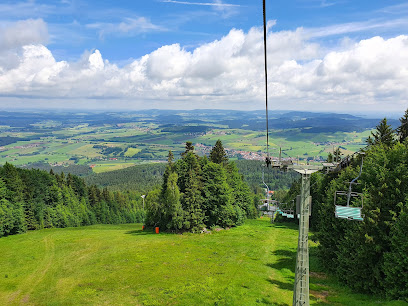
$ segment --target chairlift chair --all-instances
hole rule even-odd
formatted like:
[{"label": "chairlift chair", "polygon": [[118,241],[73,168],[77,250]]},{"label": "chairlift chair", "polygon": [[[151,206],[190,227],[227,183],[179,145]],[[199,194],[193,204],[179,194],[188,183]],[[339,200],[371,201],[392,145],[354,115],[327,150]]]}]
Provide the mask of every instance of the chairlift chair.
[{"label": "chairlift chair", "polygon": [[[266,198],[267,199],[262,199],[260,200],[261,204],[260,206],[261,210],[267,211],[270,212],[276,212],[278,208],[276,204],[277,201]],[[263,208],[265,209],[262,209]]]},{"label": "chairlift chair", "polygon": [[293,219],[295,215],[294,212],[294,207],[293,202],[290,206],[286,203],[281,203],[280,202],[278,211],[280,212],[283,217],[285,217]]},{"label": "chairlift chair", "polygon": [[275,200],[270,199],[270,192],[269,186],[265,183],[264,178],[264,170],[262,173],[262,180],[264,185],[265,185],[267,192],[266,198],[260,200],[262,204],[263,207],[266,207],[266,211],[268,212],[272,212],[272,218],[278,208],[277,204],[276,206],[277,201]]},{"label": "chairlift chair", "polygon": [[326,174],[330,172],[330,171],[334,171],[336,169],[337,165],[336,163],[330,162],[324,162],[323,164],[322,162],[323,168],[323,170]]},{"label": "chairlift chair", "polygon": [[[350,220],[363,221],[364,216],[361,212],[363,207],[363,195],[364,194],[352,191],[353,184],[359,184],[355,181],[361,176],[363,164],[363,155],[362,157],[359,175],[350,182],[349,181],[349,186],[348,191],[336,191],[334,195],[335,213],[336,218],[346,219]],[[360,198],[359,200],[361,204],[359,207],[350,206],[351,198]],[[338,196],[346,196],[347,198],[346,206],[342,205],[339,205]]]},{"label": "chairlift chair", "polygon": [[276,161],[274,161],[269,158],[269,162],[272,168],[280,169],[281,171],[285,172],[288,170],[288,166],[293,165],[292,161],[291,160],[287,161],[288,160],[282,161],[282,150],[280,146],[279,159]]}]

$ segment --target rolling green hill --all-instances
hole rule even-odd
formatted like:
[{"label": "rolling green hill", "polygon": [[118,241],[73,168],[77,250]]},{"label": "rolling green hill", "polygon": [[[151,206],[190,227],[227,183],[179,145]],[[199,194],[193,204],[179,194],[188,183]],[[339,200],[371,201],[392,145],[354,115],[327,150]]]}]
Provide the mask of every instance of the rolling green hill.
[{"label": "rolling green hill", "polygon": [[[297,230],[293,225],[271,225],[267,219],[247,220],[243,226],[210,234],[187,235],[159,234],[141,231],[141,224],[113,225],[98,225],[76,228],[39,230],[0,239],[0,305],[6,305],[157,305],[254,305],[262,304],[273,305],[291,305],[297,241]],[[403,305],[403,302],[385,302],[374,296],[354,294],[323,273],[314,255],[315,244],[311,247],[311,304],[320,305],[336,304],[343,305]]]}]

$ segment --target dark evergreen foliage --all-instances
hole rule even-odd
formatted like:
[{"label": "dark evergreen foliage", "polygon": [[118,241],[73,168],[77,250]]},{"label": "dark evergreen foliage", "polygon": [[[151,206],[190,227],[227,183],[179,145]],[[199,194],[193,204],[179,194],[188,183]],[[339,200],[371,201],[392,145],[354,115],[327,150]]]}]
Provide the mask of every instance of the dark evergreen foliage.
[{"label": "dark evergreen foliage", "polygon": [[400,142],[404,142],[408,137],[408,108],[405,112],[404,116],[399,119],[401,124],[397,129],[397,131],[399,138]]},{"label": "dark evergreen foliage", "polygon": [[[401,257],[401,250],[407,245],[405,236],[401,238],[401,233],[395,230],[396,226],[402,228],[408,224],[404,224],[403,211],[408,210],[408,161],[407,146],[398,143],[390,147],[379,143],[366,151],[363,172],[359,181],[360,185],[354,186],[353,190],[364,193],[364,204],[363,209],[364,221],[360,222],[336,219],[334,215],[334,208],[333,197],[336,190],[347,190],[348,186],[345,182],[349,182],[358,175],[360,160],[355,160],[353,165],[343,170],[338,177],[331,180],[320,180],[318,190],[325,192],[323,197],[314,199],[313,204],[316,210],[318,222],[316,235],[319,242],[319,253],[327,268],[338,276],[340,280],[356,290],[365,292],[382,293],[395,298],[396,287],[403,291],[408,285],[406,277],[391,281],[392,275],[398,275],[398,270],[404,272],[404,266],[399,264],[397,269],[393,261],[398,255],[398,261],[403,262],[407,260],[407,253]],[[354,200],[352,206],[361,206],[361,202]],[[408,295],[400,296],[408,299]],[[395,284],[390,287],[391,283]]]},{"label": "dark evergreen foliage", "polygon": [[96,185],[101,188],[106,187],[111,191],[119,191],[124,192],[129,191],[143,193],[151,191],[156,187],[161,184],[163,174],[167,165],[163,163],[153,163],[151,164],[147,164],[139,165],[119,170],[111,171],[103,173],[89,175],[84,178],[87,184]]},{"label": "dark evergreen foliage", "polygon": [[370,145],[377,144],[381,143],[387,146],[390,146],[395,143],[395,139],[394,138],[395,134],[391,126],[387,123],[387,118],[385,118],[380,121],[380,123],[376,126],[376,130],[373,132],[371,132],[371,136],[368,137],[367,142]]},{"label": "dark evergreen foliage", "polygon": [[[362,155],[350,160],[350,165],[339,172],[326,174],[316,173],[312,174],[311,191],[313,201],[312,208],[311,226],[315,234],[313,239],[319,242],[318,253],[322,263],[345,284],[357,291],[383,295],[393,299],[399,299],[408,301],[408,199],[408,141],[401,143],[394,139],[393,132],[384,118],[368,141],[369,145],[365,150],[363,169],[357,185],[353,185],[353,191],[363,193],[364,197],[363,203],[358,198],[352,198],[351,206],[362,206],[363,221],[353,221],[335,218],[335,211],[334,198],[335,191],[347,191],[349,186],[348,182],[357,177],[359,173]],[[295,196],[300,192],[294,183],[287,197]]]},{"label": "dark evergreen foliage", "polygon": [[218,164],[222,164],[228,162],[228,158],[223,146],[221,140],[218,139],[215,145],[211,151],[209,156],[211,161]]},{"label": "dark evergreen foliage", "polygon": [[[226,159],[221,159],[219,163],[215,163],[205,157],[201,158],[194,153],[194,148],[191,143],[186,143],[186,151],[182,155],[181,159],[174,163],[172,161],[172,155],[169,151],[169,162],[163,176],[163,183],[161,189],[150,193],[146,199],[148,210],[146,224],[152,226],[160,226],[173,231],[184,231],[199,232],[205,227],[219,226],[224,227],[229,227],[241,224],[245,218],[251,218],[257,215],[256,206],[249,188],[238,171],[236,166],[233,162],[227,163]],[[226,156],[225,152],[220,152],[219,156]],[[223,146],[219,141],[217,150]]]},{"label": "dark evergreen foliage", "polygon": [[327,162],[329,162],[330,163],[334,161],[333,156],[334,155],[330,152],[328,153]]},{"label": "dark evergreen foliage", "polygon": [[144,217],[138,194],[111,192],[106,189],[101,190],[94,185],[87,186],[82,178],[68,174],[54,174],[53,171],[48,172],[36,169],[29,170],[17,168],[7,162],[4,166],[0,167],[0,237],[19,233],[30,230],[54,227],[68,227],[86,225],[98,223],[120,223],[141,222]]},{"label": "dark evergreen foliage", "polygon": [[340,162],[342,154],[340,148],[341,147],[337,147],[334,151],[333,156],[334,154],[334,161],[336,162]]}]

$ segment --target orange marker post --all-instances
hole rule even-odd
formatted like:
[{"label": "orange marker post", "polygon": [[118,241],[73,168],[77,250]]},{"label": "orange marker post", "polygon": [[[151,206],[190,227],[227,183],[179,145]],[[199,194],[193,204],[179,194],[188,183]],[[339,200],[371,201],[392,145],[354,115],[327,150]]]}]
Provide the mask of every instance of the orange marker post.
[{"label": "orange marker post", "polygon": [[155,230],[156,234],[159,234],[159,227],[156,227]]}]

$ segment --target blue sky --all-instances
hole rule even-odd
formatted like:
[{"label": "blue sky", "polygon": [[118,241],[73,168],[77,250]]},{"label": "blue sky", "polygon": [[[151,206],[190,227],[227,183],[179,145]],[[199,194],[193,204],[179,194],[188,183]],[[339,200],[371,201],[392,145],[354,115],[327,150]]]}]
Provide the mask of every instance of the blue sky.
[{"label": "blue sky", "polygon": [[[0,107],[4,109],[11,107],[68,108],[72,106],[109,109],[170,108],[244,108],[262,109],[262,62],[260,28],[262,24],[262,1],[236,0],[212,0],[90,1],[72,0],[50,1],[26,1],[1,1],[0,9],[0,79],[4,84],[0,86]],[[361,112],[367,110],[400,112],[408,107],[406,88],[408,59],[404,54],[408,47],[408,5],[406,1],[303,0],[267,1],[268,42],[271,76],[270,84],[271,98],[277,108],[285,108],[340,111],[346,107]],[[371,65],[377,66],[373,71],[367,69]]]}]

